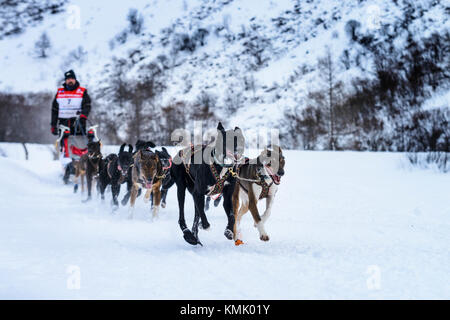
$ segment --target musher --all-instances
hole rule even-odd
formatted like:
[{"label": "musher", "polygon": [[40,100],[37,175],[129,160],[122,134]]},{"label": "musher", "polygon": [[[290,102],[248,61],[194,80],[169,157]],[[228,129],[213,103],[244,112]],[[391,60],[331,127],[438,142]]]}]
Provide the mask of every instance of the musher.
[{"label": "musher", "polygon": [[[51,112],[51,134],[58,135],[62,134],[62,139],[60,142],[60,147],[61,155],[60,159],[65,171],[64,181],[67,183],[70,174],[70,170],[66,170],[68,166],[72,161],[69,146],[69,136],[87,136],[86,131],[86,124],[91,108],[91,100],[87,92],[86,88],[80,86],[80,84],[77,80],[74,71],[70,70],[65,73],[65,81],[60,89],[59,88],[53,102]],[[60,125],[70,128],[63,133],[60,131]],[[78,148],[74,148],[77,152],[80,152]]]}]

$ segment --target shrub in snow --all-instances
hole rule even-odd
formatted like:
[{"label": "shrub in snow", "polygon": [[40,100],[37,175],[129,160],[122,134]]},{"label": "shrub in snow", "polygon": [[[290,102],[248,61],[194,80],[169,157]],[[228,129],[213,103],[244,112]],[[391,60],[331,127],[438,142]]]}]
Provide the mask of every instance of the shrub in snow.
[{"label": "shrub in snow", "polygon": [[143,27],[144,19],[143,21],[143,16],[139,13],[137,9],[130,9],[129,13],[128,14],[127,19],[129,23],[129,28],[130,32],[137,35],[141,33]]},{"label": "shrub in snow", "polygon": [[450,152],[430,152],[425,154],[423,153],[408,153],[407,158],[412,165],[420,168],[427,169],[434,169],[444,173],[450,172]]}]

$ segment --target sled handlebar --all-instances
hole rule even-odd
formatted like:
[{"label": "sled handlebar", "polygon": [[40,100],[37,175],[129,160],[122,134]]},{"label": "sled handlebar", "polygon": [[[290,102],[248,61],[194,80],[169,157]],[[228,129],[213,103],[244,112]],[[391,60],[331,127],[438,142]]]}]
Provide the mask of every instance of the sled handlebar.
[{"label": "sled handlebar", "polygon": [[99,141],[97,134],[97,131],[98,125],[92,125],[94,126],[90,126],[87,131],[87,132],[92,131],[93,131],[95,139],[98,141]]},{"label": "sled handlebar", "polygon": [[60,131],[60,134],[57,140],[57,142],[60,142],[62,139],[66,131],[69,131],[70,133],[70,128],[64,125],[61,125],[61,123],[58,127]]},{"label": "sled handlebar", "polygon": [[[58,139],[56,140],[56,144],[60,143],[60,142],[63,138],[65,133],[68,132],[70,133],[71,129],[68,127],[64,125],[60,124],[58,127],[58,128],[60,131]],[[98,137],[97,132],[98,125],[93,125],[88,128],[87,132],[92,131],[96,140],[99,141]]]}]

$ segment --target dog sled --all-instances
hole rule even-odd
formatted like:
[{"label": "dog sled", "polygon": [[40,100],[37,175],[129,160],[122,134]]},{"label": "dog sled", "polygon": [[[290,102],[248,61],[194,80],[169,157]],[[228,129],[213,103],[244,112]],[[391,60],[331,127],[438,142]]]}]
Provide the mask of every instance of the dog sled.
[{"label": "dog sled", "polygon": [[[75,163],[80,160],[80,158],[88,152],[87,143],[94,141],[99,141],[97,134],[98,125],[93,125],[87,128],[85,133],[79,124],[79,119],[77,118],[74,135],[72,133],[70,128],[61,124],[58,127],[59,131],[59,135],[55,143],[56,154],[61,164],[64,175],[63,180],[65,184],[68,184],[70,175],[75,174]],[[79,128],[81,135],[76,135],[76,133]]]}]

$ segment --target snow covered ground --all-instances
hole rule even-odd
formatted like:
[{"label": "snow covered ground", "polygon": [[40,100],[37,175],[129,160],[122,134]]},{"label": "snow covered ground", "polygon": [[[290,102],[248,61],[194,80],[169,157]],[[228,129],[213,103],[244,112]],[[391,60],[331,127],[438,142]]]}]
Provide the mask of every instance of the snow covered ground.
[{"label": "snow covered ground", "polygon": [[[226,219],[222,208],[213,208],[208,214],[212,227],[210,231],[199,230],[204,247],[193,247],[184,242],[177,223],[177,208],[175,188],[169,191],[167,208],[161,211],[159,221],[150,221],[150,209],[139,199],[134,221],[126,220],[127,209],[123,207],[115,214],[111,214],[108,198],[103,205],[98,199],[86,204],[81,202],[83,196],[72,194],[72,187],[62,185],[60,163],[53,161],[48,146],[30,146],[30,161],[24,161],[20,145],[0,144],[0,298],[63,299],[99,298],[188,299],[381,299],[414,298],[450,299],[450,200],[449,195],[450,175],[428,171],[412,170],[403,164],[403,155],[391,153],[315,152],[287,151],[286,175],[282,180],[271,217],[265,227],[272,239],[266,244],[259,240],[250,215],[245,216],[242,223],[245,245],[237,247],[223,236]],[[193,205],[188,196],[186,217],[192,217]]]}]

